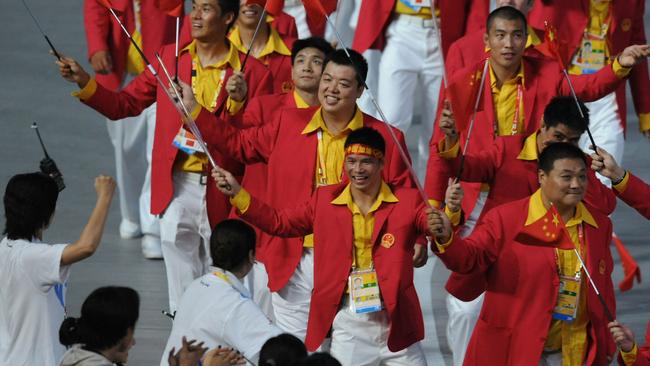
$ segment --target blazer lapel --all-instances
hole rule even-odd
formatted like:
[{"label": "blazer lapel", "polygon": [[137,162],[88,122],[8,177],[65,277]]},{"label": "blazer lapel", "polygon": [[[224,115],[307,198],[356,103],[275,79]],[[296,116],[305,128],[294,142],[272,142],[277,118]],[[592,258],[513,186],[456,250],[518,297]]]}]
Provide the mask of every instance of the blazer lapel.
[{"label": "blazer lapel", "polygon": [[382,232],[385,225],[388,217],[392,211],[395,206],[395,203],[385,203],[385,202],[380,205],[380,207],[374,214],[374,226],[371,241],[374,247],[380,232]]},{"label": "blazer lapel", "polygon": [[532,73],[533,65],[524,59],[524,84],[525,82],[524,94],[525,127],[525,134],[528,135],[533,133],[536,131],[539,121],[532,121],[537,92],[538,82],[537,77]]}]

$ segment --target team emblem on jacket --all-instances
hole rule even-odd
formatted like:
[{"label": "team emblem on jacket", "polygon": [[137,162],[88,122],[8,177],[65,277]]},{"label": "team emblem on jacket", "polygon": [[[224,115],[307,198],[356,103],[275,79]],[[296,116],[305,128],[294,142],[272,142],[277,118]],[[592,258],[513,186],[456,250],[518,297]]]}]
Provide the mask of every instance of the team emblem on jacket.
[{"label": "team emblem on jacket", "polygon": [[632,25],[632,22],[630,18],[626,18],[622,20],[621,27],[622,31],[626,32],[630,30]]},{"label": "team emblem on jacket", "polygon": [[293,89],[293,83],[290,81],[286,81],[281,84],[281,89],[283,93],[287,93],[292,91]]},{"label": "team emblem on jacket", "polygon": [[383,235],[381,239],[381,246],[388,248],[392,247],[395,241],[395,239],[394,235],[390,233],[387,233]]},{"label": "team emblem on jacket", "polygon": [[599,264],[599,273],[602,275],[604,275],[606,270],[606,265],[604,259],[600,259]]}]

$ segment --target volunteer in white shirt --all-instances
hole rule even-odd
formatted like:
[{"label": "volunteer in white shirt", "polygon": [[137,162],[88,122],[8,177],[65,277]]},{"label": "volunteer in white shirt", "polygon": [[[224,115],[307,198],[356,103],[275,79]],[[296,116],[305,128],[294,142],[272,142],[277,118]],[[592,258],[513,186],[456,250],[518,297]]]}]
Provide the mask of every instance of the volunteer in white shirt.
[{"label": "volunteer in white shirt", "polygon": [[173,327],[161,359],[160,366],[167,366],[168,355],[173,346],[178,350],[182,344],[182,338],[195,339],[210,349],[220,347],[229,347],[237,350],[248,360],[257,364],[261,347],[270,338],[282,333],[264,314],[260,308],[253,302],[242,280],[252,268],[254,264],[256,235],[251,226],[239,220],[223,220],[215,226],[210,239],[210,249],[213,265],[208,273],[193,281],[183,294],[175,317]]},{"label": "volunteer in white shirt", "polygon": [[41,242],[44,231],[52,220],[58,196],[57,184],[51,178],[40,173],[30,173],[13,176],[7,185],[4,197],[4,203],[6,223],[4,232],[6,236],[0,243],[0,366],[55,366],[65,350],[58,340],[58,331],[65,314],[65,285],[71,264],[91,256],[98,247],[115,188],[113,178],[102,176],[95,179],[97,203],[78,241],[71,244],[48,245]]}]

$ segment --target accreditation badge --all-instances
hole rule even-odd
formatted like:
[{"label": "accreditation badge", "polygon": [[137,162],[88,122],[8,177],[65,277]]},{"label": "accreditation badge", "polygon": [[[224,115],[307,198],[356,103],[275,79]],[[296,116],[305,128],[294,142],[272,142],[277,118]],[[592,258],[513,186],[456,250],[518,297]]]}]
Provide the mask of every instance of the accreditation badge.
[{"label": "accreditation badge", "polygon": [[431,0],[398,0],[402,3],[408,7],[415,11],[419,11],[422,8],[431,8]]},{"label": "accreditation badge", "polygon": [[199,144],[194,135],[190,132],[181,127],[179,131],[175,137],[173,141],[173,145],[177,148],[181,150],[190,155],[194,154],[196,152],[203,152]]},{"label": "accreditation badge", "polygon": [[553,312],[553,318],[556,319],[570,322],[574,320],[577,316],[581,285],[581,277],[579,276],[571,277],[573,276],[565,276],[561,275],[560,277],[559,292],[557,302]]},{"label": "accreditation badge", "polygon": [[574,57],[573,64],[581,69],[581,74],[592,74],[597,72],[604,67],[606,63],[605,52],[607,46],[605,39],[598,38],[594,36],[585,36],[582,41],[580,50]]},{"label": "accreditation badge", "polygon": [[356,271],[352,271],[349,277],[349,285],[350,308],[353,312],[358,314],[376,312],[382,309],[380,293],[376,272],[373,268],[368,270]]}]

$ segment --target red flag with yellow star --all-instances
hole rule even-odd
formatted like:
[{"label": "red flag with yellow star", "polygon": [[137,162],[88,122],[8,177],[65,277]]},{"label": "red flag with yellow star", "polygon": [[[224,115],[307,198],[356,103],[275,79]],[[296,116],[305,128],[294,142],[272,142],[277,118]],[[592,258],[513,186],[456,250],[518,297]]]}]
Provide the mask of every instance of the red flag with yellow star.
[{"label": "red flag with yellow star", "polygon": [[162,11],[173,17],[181,17],[184,12],[184,2],[181,0],[155,0],[154,3],[157,8]]},{"label": "red flag with yellow star", "polygon": [[[445,97],[450,103],[456,125],[456,129],[460,132],[466,130],[473,114],[477,96],[478,96],[482,75],[484,68],[484,62],[480,62],[477,66],[475,70],[456,79],[451,81],[448,85],[445,91]],[[483,110],[482,99],[478,105],[478,110]]]},{"label": "red flag with yellow star", "polygon": [[555,60],[560,65],[561,69],[565,69],[564,59],[565,59],[563,55],[566,54],[564,45],[561,46],[561,43],[558,38],[557,33],[557,29],[552,25],[545,21],[545,29],[544,42],[535,47],[536,49],[543,54],[548,57]]},{"label": "red flag with yellow star", "polygon": [[572,240],[560,215],[554,205],[551,205],[544,216],[529,225],[525,225],[519,233],[515,236],[515,240],[523,244],[535,246],[552,247],[560,249],[569,250],[575,249],[575,245]]}]

